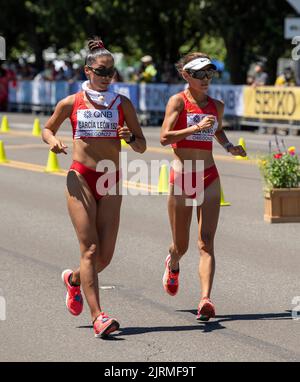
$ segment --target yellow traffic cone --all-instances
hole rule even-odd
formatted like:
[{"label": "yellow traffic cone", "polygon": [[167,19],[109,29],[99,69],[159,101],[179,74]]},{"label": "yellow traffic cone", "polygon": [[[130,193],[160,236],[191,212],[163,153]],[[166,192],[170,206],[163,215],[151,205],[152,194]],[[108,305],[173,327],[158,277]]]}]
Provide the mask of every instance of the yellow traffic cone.
[{"label": "yellow traffic cone", "polygon": [[[246,147],[245,141],[244,138],[240,138],[239,141],[238,145],[242,146],[245,151],[246,152],[247,152]],[[235,156],[236,159],[241,160],[249,160],[248,156],[244,157],[240,156]]]},{"label": "yellow traffic cone", "polygon": [[0,140],[0,163],[5,163],[9,161],[7,160],[4,146],[3,141]]},{"label": "yellow traffic cone", "polygon": [[1,124],[1,131],[2,133],[9,132],[10,130],[10,129],[7,116],[3,116]]},{"label": "yellow traffic cone", "polygon": [[39,118],[35,118],[32,131],[32,135],[35,136],[41,136],[41,131]]},{"label": "yellow traffic cone", "polygon": [[49,153],[48,157],[47,166],[45,170],[47,172],[58,172],[62,169],[60,169],[56,153],[55,153],[50,150]]},{"label": "yellow traffic cone", "polygon": [[231,203],[225,201],[225,199],[222,187],[221,188],[221,193],[220,202],[220,206],[231,206]]},{"label": "yellow traffic cone", "polygon": [[161,166],[159,177],[158,189],[158,193],[169,193],[169,173],[168,166],[165,164]]},{"label": "yellow traffic cone", "polygon": [[121,147],[128,147],[129,146],[124,139],[121,139]]}]

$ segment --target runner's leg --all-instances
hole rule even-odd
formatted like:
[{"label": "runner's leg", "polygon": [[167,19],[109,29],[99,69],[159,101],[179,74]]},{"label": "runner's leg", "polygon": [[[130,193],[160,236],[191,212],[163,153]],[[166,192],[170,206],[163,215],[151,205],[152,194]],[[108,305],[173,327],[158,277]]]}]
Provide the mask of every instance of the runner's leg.
[{"label": "runner's leg", "polygon": [[97,260],[96,264],[97,268],[97,273],[99,273],[108,266],[113,256],[119,227],[120,217],[120,211],[122,199],[122,195],[107,195],[102,198],[98,201],[97,214],[96,218],[97,222],[97,230],[98,234],[99,250],[97,254]]},{"label": "runner's leg", "polygon": [[199,227],[198,230],[198,246],[200,254],[199,271],[199,275],[201,286],[201,291],[202,297],[210,297],[212,288],[215,269],[214,240],[219,217],[220,205],[220,181],[218,177],[210,186],[205,189],[205,195],[203,204],[197,208],[197,215]]},{"label": "runner's leg", "polygon": [[178,270],[178,264],[181,258],[186,252],[188,250],[189,240],[189,234],[192,215],[193,207],[191,206],[186,206],[186,200],[184,196],[175,196],[171,193],[168,199],[168,206],[169,218],[172,232],[173,242],[169,248],[169,252],[171,256],[170,267],[171,270]]},{"label": "runner's leg", "polygon": [[[69,171],[67,178],[67,185],[66,194],[69,213],[79,241],[81,255],[80,262],[80,278],[85,296],[90,307],[92,319],[95,319],[101,312],[99,297],[98,278],[96,268],[99,246],[97,228],[97,204],[85,180],[82,175],[74,171]],[[74,272],[72,281],[79,282],[78,277]]]}]

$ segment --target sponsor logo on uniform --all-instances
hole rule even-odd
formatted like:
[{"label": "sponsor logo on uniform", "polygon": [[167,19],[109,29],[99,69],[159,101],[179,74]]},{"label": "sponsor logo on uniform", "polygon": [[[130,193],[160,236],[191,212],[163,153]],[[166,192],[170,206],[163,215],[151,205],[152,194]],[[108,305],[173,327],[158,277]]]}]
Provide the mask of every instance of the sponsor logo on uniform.
[{"label": "sponsor logo on uniform", "polygon": [[92,116],[92,112],[90,111],[85,111],[84,113],[84,117],[87,118],[91,118]]},{"label": "sponsor logo on uniform", "polygon": [[[212,141],[214,135],[218,125],[217,124],[217,120],[214,125],[211,128],[204,130],[199,131],[185,138],[186,140],[193,141]],[[200,114],[188,113],[187,116],[187,127],[189,127],[199,123],[200,122],[208,115],[206,114]]]},{"label": "sponsor logo on uniform", "polygon": [[77,110],[77,124],[75,136],[77,138],[82,136],[87,137],[117,137],[117,130],[119,122],[119,115],[118,110],[106,110],[108,109],[100,110],[84,110],[80,109],[82,110]]},{"label": "sponsor logo on uniform", "polygon": [[193,118],[194,123],[196,124],[200,122],[201,120],[200,116],[199,115],[195,115]]}]

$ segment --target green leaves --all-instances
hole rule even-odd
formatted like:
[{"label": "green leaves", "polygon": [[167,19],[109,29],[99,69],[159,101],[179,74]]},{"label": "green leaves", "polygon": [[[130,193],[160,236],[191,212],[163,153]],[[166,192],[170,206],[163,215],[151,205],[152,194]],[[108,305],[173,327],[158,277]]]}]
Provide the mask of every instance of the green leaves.
[{"label": "green leaves", "polygon": [[286,153],[282,153],[270,154],[260,160],[259,165],[262,174],[267,187],[267,189],[278,188],[296,188],[300,186],[300,162],[298,156],[294,153],[292,154],[288,152]]},{"label": "green leaves", "polygon": [[62,49],[71,50],[75,46],[84,46],[88,37],[99,34],[107,47],[113,51],[117,49],[130,56],[130,60],[138,62],[142,54],[151,54],[158,65],[167,62],[174,64],[182,54],[194,50],[203,50],[215,58],[226,61],[233,83],[245,83],[246,75],[250,63],[259,56],[268,56],[268,70],[271,75],[276,73],[277,58],[286,51],[290,53],[290,42],[283,39],[283,20],[292,10],[286,1],[265,0],[262,5],[255,1],[241,0],[150,0],[11,0],[1,4],[0,19],[0,32],[7,40],[8,56],[14,51],[26,48],[29,52],[33,51],[42,63],[42,51],[52,46],[56,50]]}]

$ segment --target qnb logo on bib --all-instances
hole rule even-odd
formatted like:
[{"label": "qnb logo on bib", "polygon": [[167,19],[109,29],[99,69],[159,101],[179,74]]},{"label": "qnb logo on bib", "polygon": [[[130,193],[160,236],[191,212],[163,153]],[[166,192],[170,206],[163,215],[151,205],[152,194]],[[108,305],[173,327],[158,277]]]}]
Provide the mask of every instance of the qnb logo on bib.
[{"label": "qnb logo on bib", "polygon": [[195,123],[193,124],[198,124],[201,120],[201,116],[199,114],[195,114],[194,116],[193,114],[192,121]]},{"label": "qnb logo on bib", "polygon": [[[216,131],[218,126],[217,119],[215,119],[215,123],[214,124],[211,128],[197,132],[185,138],[186,140],[195,141],[212,141],[214,135]],[[189,127],[200,123],[208,114],[202,114],[188,113],[187,116],[187,127]]]},{"label": "qnb logo on bib", "polygon": [[92,112],[88,110],[84,112],[84,117],[87,118],[87,119],[92,117]]},{"label": "qnb logo on bib", "polygon": [[77,110],[77,124],[76,129],[75,138],[83,137],[117,137],[117,130],[118,126],[119,116],[118,110],[93,110],[90,109],[86,110]]}]

